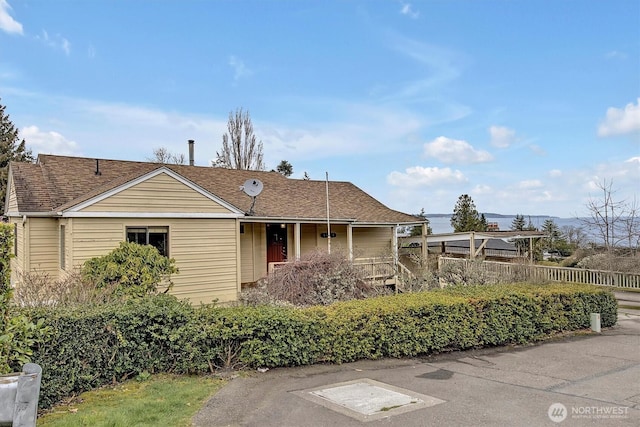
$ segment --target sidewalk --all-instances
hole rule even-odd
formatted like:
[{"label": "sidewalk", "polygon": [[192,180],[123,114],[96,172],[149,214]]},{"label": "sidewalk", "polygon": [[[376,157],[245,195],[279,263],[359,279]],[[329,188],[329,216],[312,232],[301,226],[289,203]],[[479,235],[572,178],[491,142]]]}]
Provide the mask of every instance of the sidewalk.
[{"label": "sidewalk", "polygon": [[[417,359],[363,361],[340,365],[317,365],[305,367],[275,369],[234,379],[213,397],[193,419],[195,426],[372,426],[542,426],[546,425],[575,426],[640,426],[640,317],[622,313],[617,325],[598,334],[579,335],[524,347],[505,347],[460,352]],[[364,392],[368,398],[359,397]]]}]

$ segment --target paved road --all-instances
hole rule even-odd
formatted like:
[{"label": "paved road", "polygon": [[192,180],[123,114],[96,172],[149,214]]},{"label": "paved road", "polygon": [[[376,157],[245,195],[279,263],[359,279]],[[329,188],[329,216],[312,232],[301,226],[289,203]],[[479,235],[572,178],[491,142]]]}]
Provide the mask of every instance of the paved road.
[{"label": "paved road", "polygon": [[[622,313],[618,325],[599,334],[584,334],[558,339],[534,346],[496,348],[461,352],[418,359],[364,361],[340,365],[318,365],[306,367],[276,369],[236,378],[214,396],[194,418],[195,426],[296,426],[430,426],[583,426],[640,426],[640,317]],[[335,384],[354,382],[385,385],[408,394],[415,393],[442,403],[407,411],[411,404],[369,417],[339,408],[320,398],[309,399],[310,391],[330,388]]]},{"label": "paved road", "polygon": [[619,308],[619,313],[640,315],[640,292],[630,292],[618,291],[614,293],[620,307]]}]

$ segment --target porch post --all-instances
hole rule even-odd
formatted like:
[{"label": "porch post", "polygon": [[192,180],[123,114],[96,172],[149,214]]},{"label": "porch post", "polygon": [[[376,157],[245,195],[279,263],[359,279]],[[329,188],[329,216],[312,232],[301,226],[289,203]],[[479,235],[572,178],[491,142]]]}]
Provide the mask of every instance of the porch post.
[{"label": "porch post", "polygon": [[301,255],[301,226],[299,222],[295,222],[294,225],[294,258],[295,260],[299,260]]},{"label": "porch post", "polygon": [[350,222],[347,225],[347,241],[348,253],[349,261],[353,261],[353,226]]},{"label": "porch post", "polygon": [[469,246],[470,252],[470,259],[475,259],[476,255],[475,242],[475,236],[473,230],[470,234],[470,248]]},{"label": "porch post", "polygon": [[397,232],[398,227],[397,225],[392,227],[392,248],[393,254],[394,266],[396,266],[399,260],[398,257],[399,257],[398,252],[398,240],[397,242],[398,237]]},{"label": "porch post", "polygon": [[426,239],[427,231],[427,227],[426,223],[422,223],[422,231],[421,235],[422,239],[421,246],[421,255],[423,260],[427,260],[428,252],[428,248]]}]

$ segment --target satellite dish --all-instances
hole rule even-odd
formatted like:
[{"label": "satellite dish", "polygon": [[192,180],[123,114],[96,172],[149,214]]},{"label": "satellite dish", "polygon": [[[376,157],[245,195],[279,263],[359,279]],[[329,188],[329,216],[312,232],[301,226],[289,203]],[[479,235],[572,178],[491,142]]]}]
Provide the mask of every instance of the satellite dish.
[{"label": "satellite dish", "polygon": [[263,189],[263,184],[260,180],[256,179],[247,179],[241,188],[245,193],[251,197],[255,197],[259,195]]},{"label": "satellite dish", "polygon": [[243,192],[252,198],[252,203],[250,208],[247,214],[250,215],[254,215],[254,208],[256,201],[256,197],[262,192],[263,188],[263,184],[260,180],[256,179],[248,179],[240,188]]}]

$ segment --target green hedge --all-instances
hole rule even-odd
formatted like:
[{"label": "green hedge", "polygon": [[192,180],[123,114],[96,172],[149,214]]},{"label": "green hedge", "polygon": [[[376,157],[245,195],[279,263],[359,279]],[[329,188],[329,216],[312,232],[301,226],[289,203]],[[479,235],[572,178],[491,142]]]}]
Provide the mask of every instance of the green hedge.
[{"label": "green hedge", "polygon": [[617,318],[617,303],[612,293],[595,287],[578,285],[533,286],[529,285],[495,286],[455,288],[430,292],[381,297],[304,309],[277,307],[238,307],[226,308],[207,306],[195,308],[168,295],[148,297],[121,304],[61,309],[33,309],[25,312],[33,319],[44,319],[53,332],[47,341],[34,349],[33,361],[43,367],[41,407],[46,408],[66,397],[107,383],[133,377],[143,372],[204,373],[220,368],[294,366],[322,362],[339,363],[362,359],[414,356],[453,350],[536,341],[556,332],[589,328],[591,312],[601,312],[602,327],[614,326]]}]

